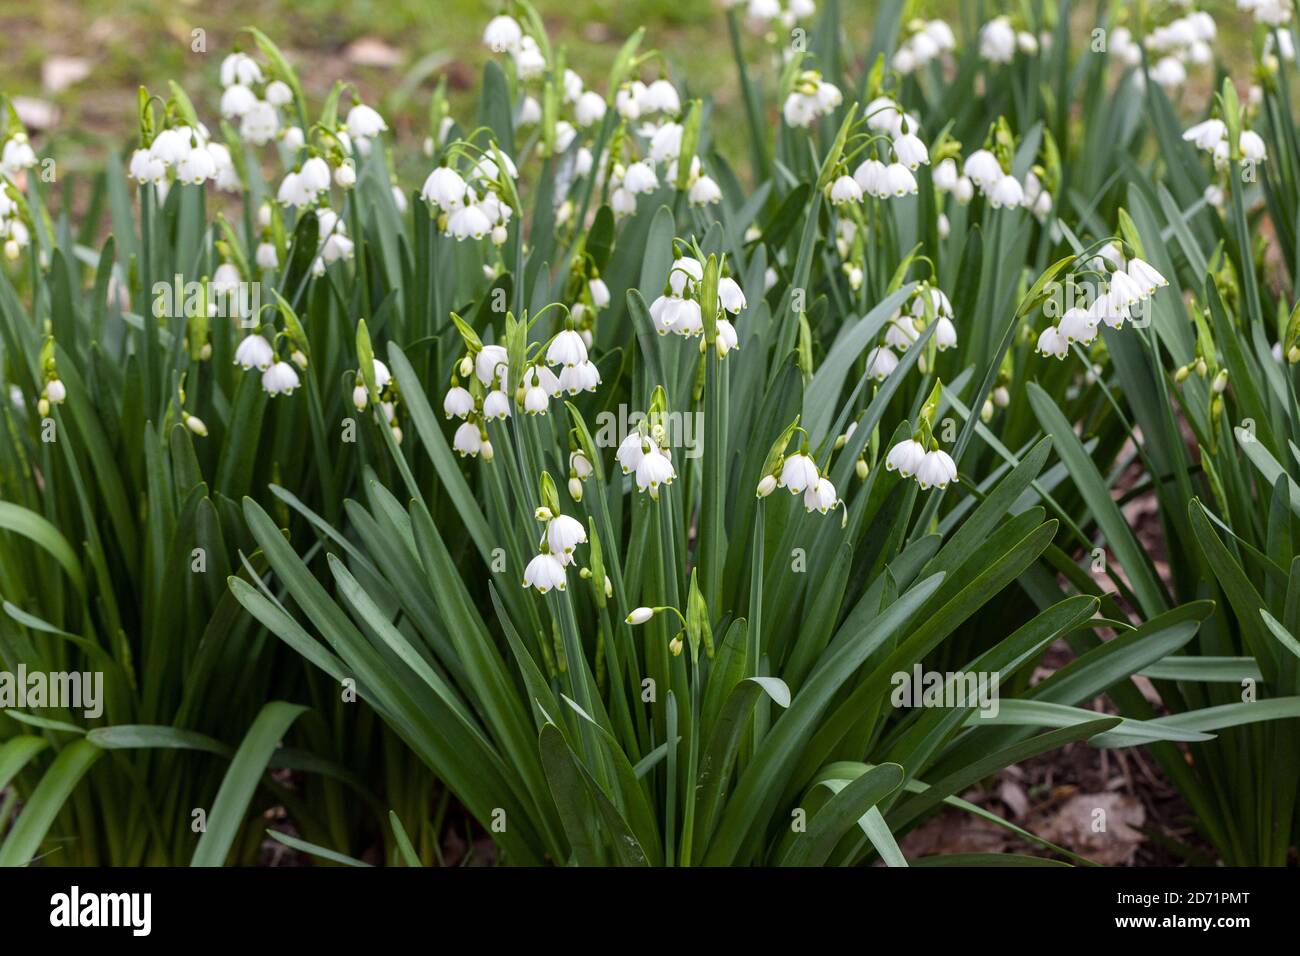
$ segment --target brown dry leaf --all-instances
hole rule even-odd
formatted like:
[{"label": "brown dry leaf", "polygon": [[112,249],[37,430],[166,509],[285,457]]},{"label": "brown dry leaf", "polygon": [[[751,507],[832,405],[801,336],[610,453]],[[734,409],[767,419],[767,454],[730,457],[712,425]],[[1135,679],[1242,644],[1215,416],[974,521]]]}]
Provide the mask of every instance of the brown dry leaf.
[{"label": "brown dry leaf", "polygon": [[1050,841],[1067,847],[1104,865],[1121,865],[1129,862],[1145,838],[1133,828],[1144,825],[1146,809],[1131,794],[1113,793],[1084,793],[1074,795],[1042,821],[1028,827],[1033,832]]},{"label": "brown dry leaf", "polygon": [[89,76],[91,69],[90,61],[81,57],[52,55],[41,64],[42,87],[49,93],[57,93]]},{"label": "brown dry leaf", "polygon": [[351,43],[344,49],[344,56],[347,61],[355,65],[388,69],[399,66],[403,60],[402,52],[375,37],[362,37]]}]

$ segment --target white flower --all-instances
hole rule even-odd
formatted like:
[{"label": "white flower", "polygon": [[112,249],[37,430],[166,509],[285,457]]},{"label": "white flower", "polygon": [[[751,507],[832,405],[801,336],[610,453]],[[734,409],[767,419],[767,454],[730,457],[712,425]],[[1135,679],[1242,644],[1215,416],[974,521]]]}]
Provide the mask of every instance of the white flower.
[{"label": "white flower", "polygon": [[1117,308],[1130,307],[1147,298],[1150,294],[1136,281],[1124,272],[1118,271],[1110,275],[1108,298],[1111,306]]},{"label": "white flower", "polygon": [[[261,146],[271,141],[279,130],[279,120],[274,106],[268,101],[258,101],[242,114],[240,128],[240,138],[254,145]],[[302,144],[293,145],[287,134],[284,141],[293,151]]]},{"label": "white flower", "polygon": [[359,411],[364,411],[368,403],[368,392],[364,384],[358,384],[353,388],[352,398],[355,408]]},{"label": "white flower", "polygon": [[689,203],[693,205],[707,205],[720,203],[722,199],[722,193],[718,184],[710,176],[702,175],[696,179],[689,189],[688,198]]},{"label": "white flower", "polygon": [[649,491],[652,498],[657,499],[659,485],[670,484],[676,476],[675,469],[667,456],[656,449],[642,455],[635,468],[635,480],[639,491]]},{"label": "white flower", "polygon": [[443,165],[433,170],[426,179],[422,189],[422,198],[445,211],[450,212],[463,207],[468,187],[463,177],[452,168]]},{"label": "white flower", "polygon": [[356,172],[355,167],[350,161],[346,161],[335,168],[333,177],[336,185],[343,189],[350,189],[356,184]]},{"label": "white flower", "polygon": [[886,168],[883,186],[883,193],[897,198],[916,193],[918,188],[915,177],[902,163],[892,163]]},{"label": "white flower", "polygon": [[[893,140],[892,144],[895,156],[899,162],[911,170],[917,169],[919,165],[929,163],[928,150],[924,143],[915,135],[909,132],[902,135]],[[955,175],[955,165],[953,171]]]},{"label": "white flower", "polygon": [[982,58],[995,63],[1009,63],[1015,56],[1017,37],[1007,18],[999,16],[985,24],[979,34],[979,53]]},{"label": "white flower", "polygon": [[959,178],[953,191],[953,195],[957,200],[959,204],[966,205],[972,200],[974,193],[974,185],[969,177],[964,175]]},{"label": "white flower", "polygon": [[1243,160],[1249,162],[1260,162],[1266,160],[1266,149],[1263,139],[1255,132],[1251,130],[1245,130],[1240,133],[1239,144]]},{"label": "white flower", "polygon": [[66,400],[67,394],[66,387],[62,381],[56,378],[51,380],[47,383],[43,394],[48,401],[53,404],[61,404]]},{"label": "white flower", "polygon": [[558,378],[559,388],[571,395],[575,395],[582,391],[594,391],[601,381],[598,369],[595,364],[587,361],[570,366],[566,366],[562,369]]},{"label": "white flower", "polygon": [[327,162],[321,157],[316,156],[308,158],[302,165],[299,175],[303,188],[314,194],[329,190],[331,179],[330,169]]},{"label": "white flower", "polygon": [[651,158],[657,163],[665,164],[677,158],[680,153],[684,127],[679,124],[670,122],[665,124],[656,131],[651,139],[649,147]]},{"label": "white flower", "polygon": [[866,371],[869,376],[878,381],[882,381],[898,367],[898,358],[891,349],[885,346],[876,346],[867,354]]},{"label": "white flower", "polygon": [[299,386],[300,380],[297,372],[291,364],[283,361],[278,361],[262,372],[262,386],[269,395],[290,394]]},{"label": "white flower", "polygon": [[934,334],[937,350],[942,351],[957,346],[957,334],[954,323],[947,316],[940,316],[936,321],[936,329]]},{"label": "white flower", "polygon": [[842,175],[835,180],[829,188],[829,197],[831,202],[836,205],[851,204],[861,202],[863,198],[863,191],[859,184],[851,177],[847,175]]},{"label": "white flower", "polygon": [[622,187],[633,195],[653,192],[658,188],[659,182],[653,167],[645,161],[637,161],[628,166],[624,174]]},{"label": "white flower", "polygon": [[1004,175],[1000,164],[991,151],[980,149],[971,154],[966,160],[963,169],[965,175],[982,191],[986,191],[1001,181]]},{"label": "white flower", "polygon": [[677,92],[670,82],[664,79],[657,79],[646,88],[641,102],[642,112],[649,113],[657,112],[676,115],[681,112],[680,100]]},{"label": "white flower", "polygon": [[638,625],[648,622],[654,615],[654,610],[648,607],[639,607],[634,609],[626,616],[625,621],[629,624],[634,625]]},{"label": "white flower", "polygon": [[[162,182],[166,175],[166,165],[159,159],[152,155],[151,151],[143,149],[138,149],[133,152],[129,165],[128,173],[130,178],[140,183],[150,182],[155,183]],[[4,164],[0,162],[0,168]]]},{"label": "white flower", "polygon": [[1227,131],[1226,123],[1218,119],[1210,119],[1190,127],[1184,132],[1182,137],[1184,141],[1193,142],[1199,150],[1212,151],[1218,143],[1226,137]]},{"label": "white flower", "polygon": [[484,30],[483,41],[493,52],[500,53],[508,52],[513,53],[518,50],[523,36],[522,26],[515,19],[507,15],[498,15],[491,19]]},{"label": "white flower", "polygon": [[1085,309],[1076,307],[1067,310],[1060,320],[1058,330],[1059,336],[1064,338],[1067,344],[1078,342],[1085,345],[1089,344],[1096,338],[1098,319]]},{"label": "white flower", "polygon": [[793,128],[801,128],[809,126],[817,116],[818,103],[815,97],[807,96],[798,92],[791,92],[787,97],[783,105],[783,117],[787,125]]},{"label": "white flower", "polygon": [[176,176],[178,181],[200,185],[216,175],[217,170],[215,161],[206,148],[199,147],[191,150],[176,166]]},{"label": "white flower", "polygon": [[837,506],[839,502],[834,486],[827,478],[823,477],[809,485],[805,492],[804,499],[805,508],[808,512],[817,511],[823,515]]},{"label": "white flower", "polygon": [[1127,274],[1147,296],[1153,295],[1157,288],[1168,286],[1168,280],[1149,264],[1138,258],[1134,258],[1128,263]]},{"label": "white flower", "polygon": [[608,287],[604,281],[598,277],[590,279],[588,283],[588,288],[594,308],[599,309],[607,307],[610,302],[610,293]]},{"label": "white flower", "polygon": [[468,390],[459,386],[453,386],[445,395],[443,404],[445,416],[449,419],[454,418],[465,418],[473,411],[475,403],[473,397]]},{"label": "white flower", "polygon": [[580,334],[570,329],[566,329],[558,333],[549,346],[546,353],[546,361],[552,365],[574,366],[587,361],[587,350]]},{"label": "white flower", "polygon": [[241,52],[234,52],[224,58],[220,67],[220,82],[223,87],[228,87],[237,83],[248,86],[261,82],[262,74],[259,65],[246,54]]},{"label": "white flower", "polygon": [[943,160],[935,166],[932,175],[932,179],[935,189],[939,192],[951,192],[956,188],[959,175],[955,161],[950,158]]},{"label": "white flower", "polygon": [[995,186],[989,196],[990,204],[993,208],[1015,208],[1022,204],[1024,200],[1023,186],[1013,176],[1008,175],[1001,178]]},{"label": "white flower", "polygon": [[510,416],[511,412],[509,399],[505,392],[500,390],[493,390],[485,397],[483,405],[483,418],[491,420],[502,420]]},{"label": "white flower", "polygon": [[240,84],[233,84],[223,92],[220,102],[220,111],[223,117],[228,119],[241,117],[258,102],[256,95],[247,87]]},{"label": "white flower", "polygon": [[888,194],[885,188],[886,171],[887,167],[881,162],[875,159],[868,159],[858,166],[854,173],[854,178],[865,194],[878,198],[883,198]]},{"label": "white flower", "polygon": [[887,471],[898,471],[901,476],[907,478],[915,474],[924,460],[926,453],[924,447],[914,439],[907,439],[892,447],[886,457],[885,467]]},{"label": "white flower", "polygon": [[949,220],[945,213],[940,213],[937,220],[937,233],[940,239],[947,239],[951,230],[951,225]]},{"label": "white flower", "polygon": [[1046,357],[1055,357],[1063,360],[1069,352],[1069,344],[1064,335],[1062,335],[1056,326],[1049,326],[1040,335],[1037,341],[1036,351]]},{"label": "white flower", "polygon": [[716,329],[715,348],[719,358],[724,358],[730,351],[739,349],[738,335],[734,326],[729,320],[721,318],[716,321]]},{"label": "white flower", "polygon": [[479,426],[471,421],[466,421],[457,428],[453,438],[453,448],[461,457],[478,455],[482,447],[482,440]]},{"label": "white flower", "polygon": [[777,482],[778,486],[786,488],[793,494],[803,493],[809,486],[815,485],[819,477],[819,473],[815,463],[812,458],[805,454],[799,453],[785,459]]},{"label": "white flower", "polygon": [[269,242],[262,242],[257,247],[255,254],[255,261],[260,270],[274,270],[279,266],[277,249],[274,244]]},{"label": "white flower", "polygon": [[885,336],[886,345],[900,351],[905,351],[918,339],[920,334],[911,318],[904,316],[893,318],[889,323]]},{"label": "white flower", "polygon": [[734,278],[727,276],[720,278],[718,286],[718,301],[721,309],[733,315],[737,315],[747,306],[747,301],[743,291],[740,286]]},{"label": "white flower", "polygon": [[1164,89],[1171,91],[1185,83],[1187,75],[1184,65],[1174,56],[1167,56],[1160,59],[1150,73],[1153,80]]},{"label": "white flower", "polygon": [[[190,153],[192,146],[192,140],[189,134],[178,129],[164,129],[156,135],[150,147],[151,156],[168,166],[173,166]],[[8,142],[5,150],[9,149]]]},{"label": "white flower", "polygon": [[936,45],[940,50],[949,51],[955,49],[956,42],[954,34],[950,26],[943,20],[935,19],[927,22],[924,27],[924,32]]},{"label": "white flower", "polygon": [[492,231],[493,224],[487,214],[478,205],[467,205],[455,210],[448,218],[445,234],[460,240],[471,238],[479,241]]},{"label": "white flower", "polygon": [[570,556],[578,544],[587,542],[587,533],[582,523],[574,518],[559,513],[547,523],[545,538],[547,545],[552,553]]},{"label": "white flower", "polygon": [[606,111],[606,103],[604,98],[594,91],[586,91],[579,96],[574,107],[574,114],[577,124],[584,128],[590,127],[603,119]]},{"label": "white flower", "polygon": [[508,358],[506,349],[502,346],[496,345],[486,345],[476,354],[474,362],[476,376],[483,385],[490,386],[498,378],[503,384],[507,377],[506,363]]},{"label": "white flower", "polygon": [[880,96],[869,102],[863,111],[869,128],[876,132],[890,132],[900,120],[902,115],[896,102],[893,98],[886,96]]},{"label": "white flower", "polygon": [[633,432],[624,438],[616,452],[616,458],[622,469],[623,474],[627,475],[634,471],[644,455],[658,450],[653,440],[637,432]]},{"label": "white flower", "polygon": [[254,334],[244,338],[236,348],[234,362],[239,365],[245,370],[256,368],[263,371],[269,368],[275,360],[274,352],[269,342],[262,335]]},{"label": "white flower", "polygon": [[388,129],[386,122],[376,110],[366,104],[357,104],[350,109],[346,118],[346,125],[349,133],[354,137],[365,138],[373,137]]},{"label": "white flower", "polygon": [[957,480],[957,471],[954,461],[946,452],[937,449],[926,453],[916,472],[918,482],[923,490],[927,490],[931,487],[945,488],[949,483]]},{"label": "white flower", "polygon": [[563,591],[566,587],[565,565],[560,559],[551,553],[539,553],[527,565],[524,572],[523,587],[536,589],[540,594],[544,594],[553,588]]},{"label": "white flower", "polygon": [[539,383],[537,370],[534,366],[526,371],[524,378],[525,391],[524,396],[524,409],[527,414],[537,415],[546,413],[549,400],[547,390]]},{"label": "white flower", "polygon": [[293,100],[293,93],[288,84],[280,80],[275,80],[268,84],[264,92],[265,100],[273,106],[285,106]]}]

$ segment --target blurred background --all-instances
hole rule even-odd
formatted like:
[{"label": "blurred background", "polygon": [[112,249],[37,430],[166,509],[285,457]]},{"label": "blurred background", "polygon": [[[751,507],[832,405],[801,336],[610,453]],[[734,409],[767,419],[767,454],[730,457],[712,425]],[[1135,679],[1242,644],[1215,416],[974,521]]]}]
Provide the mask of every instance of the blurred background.
[{"label": "blurred background", "polygon": [[[387,118],[399,140],[420,142],[426,134],[429,93],[445,75],[455,114],[468,118],[482,65],[491,55],[480,40],[485,23],[504,6],[491,0],[300,0],[292,3],[237,0],[0,0],[0,88],[15,98],[25,123],[39,142],[71,172],[97,169],[105,153],[134,144],[137,89],[143,84],[158,92],[173,78],[186,89],[204,118],[216,119],[219,94],[217,72],[222,57],[247,39],[240,30],[256,24],[282,47],[298,70],[310,101],[320,104],[336,78],[349,79]],[[663,50],[674,74],[696,91],[707,91],[715,101],[720,150],[727,156],[727,115],[735,116],[740,131],[736,77],[727,30],[717,0],[534,0],[554,42],[565,49],[568,62],[591,87],[604,91],[606,75],[623,39],[641,24],[648,29],[644,46]],[[1229,61],[1249,54],[1249,36],[1232,0],[1197,3],[1215,16],[1220,28],[1219,54]],[[915,0],[908,14],[944,17],[963,39],[963,16],[973,22],[976,0]],[[839,0],[850,32],[858,25],[863,46],[878,5],[877,0]],[[1072,3],[1082,37],[1096,16],[1096,2]],[[747,58],[756,63],[761,55],[756,36],[746,35]],[[987,13],[1014,5],[978,0]]]}]

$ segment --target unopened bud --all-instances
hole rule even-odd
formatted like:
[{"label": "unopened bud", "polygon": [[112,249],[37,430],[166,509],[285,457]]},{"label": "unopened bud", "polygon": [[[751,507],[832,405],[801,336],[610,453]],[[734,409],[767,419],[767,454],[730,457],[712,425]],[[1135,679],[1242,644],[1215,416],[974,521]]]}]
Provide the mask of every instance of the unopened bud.
[{"label": "unopened bud", "polygon": [[1228,383],[1229,373],[1225,368],[1218,372],[1213,381],[1212,388],[1215,394],[1221,394],[1226,388]]},{"label": "unopened bud", "polygon": [[860,480],[865,480],[869,472],[869,466],[864,458],[859,458],[855,465],[855,473]]},{"label": "unopened bud", "polygon": [[568,490],[571,498],[576,502],[580,502],[582,498],[583,487],[581,482],[575,477],[568,479]]},{"label": "unopened bud", "polygon": [[201,437],[206,437],[208,434],[208,430],[204,422],[196,416],[190,415],[185,416],[185,424],[190,431]]},{"label": "unopened bud", "polygon": [[768,496],[775,490],[777,483],[775,476],[769,474],[764,476],[758,484],[756,492],[757,497],[763,498]]},{"label": "unopened bud", "polygon": [[635,625],[643,624],[651,619],[654,615],[653,609],[649,607],[637,607],[626,616],[625,620],[628,624]]}]

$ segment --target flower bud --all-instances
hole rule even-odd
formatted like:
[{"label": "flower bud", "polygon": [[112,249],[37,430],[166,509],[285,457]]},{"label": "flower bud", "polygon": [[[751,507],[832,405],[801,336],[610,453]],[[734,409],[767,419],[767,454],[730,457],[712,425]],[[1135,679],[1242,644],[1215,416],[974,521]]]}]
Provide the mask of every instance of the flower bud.
[{"label": "flower bud", "polygon": [[583,489],[582,484],[575,476],[568,480],[568,490],[571,498],[576,502],[581,502]]},{"label": "flower bud", "polygon": [[394,424],[390,429],[396,444],[400,445],[402,441],[403,435],[400,427]]},{"label": "flower bud", "polygon": [[364,411],[368,402],[368,391],[364,385],[358,384],[353,391],[352,399],[355,407],[359,411]]},{"label": "flower bud", "polygon": [[1221,394],[1226,388],[1228,381],[1229,374],[1226,369],[1222,369],[1216,375],[1212,383],[1212,389],[1215,394]]},{"label": "flower bud", "polygon": [[1187,379],[1190,374],[1191,369],[1191,365],[1185,365],[1177,368],[1174,378],[1175,384],[1181,384]]},{"label": "flower bud", "polygon": [[683,643],[682,636],[680,633],[670,642],[669,646],[671,653],[675,656],[680,656],[683,649]]},{"label": "flower bud", "polygon": [[869,472],[869,466],[864,458],[859,458],[855,464],[855,473],[860,480],[865,480]]},{"label": "flower bud", "polygon": [[612,583],[608,575],[605,575],[604,580],[604,591],[606,598],[612,598],[613,594],[613,588]]},{"label": "flower bud", "polygon": [[484,441],[482,442],[480,450],[480,455],[485,462],[492,462],[494,455],[494,450],[490,441]]},{"label": "flower bud", "polygon": [[201,437],[206,437],[208,434],[208,430],[204,422],[196,416],[190,415],[186,415],[185,420],[185,424],[188,429],[195,434]]},{"label": "flower bud", "polygon": [[654,615],[653,609],[648,607],[637,607],[625,617],[626,624],[637,625],[642,624],[650,620]]},{"label": "flower bud", "polygon": [[535,511],[535,519],[543,522],[550,521],[554,516],[550,509],[545,506],[539,506]]},{"label": "flower bud", "polygon": [[462,358],[459,367],[459,373],[462,378],[467,378],[474,373],[474,363],[471,357],[467,355]]},{"label": "flower bud", "polygon": [[774,491],[777,485],[777,480],[775,476],[769,474],[764,476],[758,484],[756,492],[756,496],[762,498],[766,497]]},{"label": "flower bud", "polygon": [[211,359],[212,353],[212,347],[211,343],[204,343],[200,350],[199,356],[201,361],[207,361]]}]

